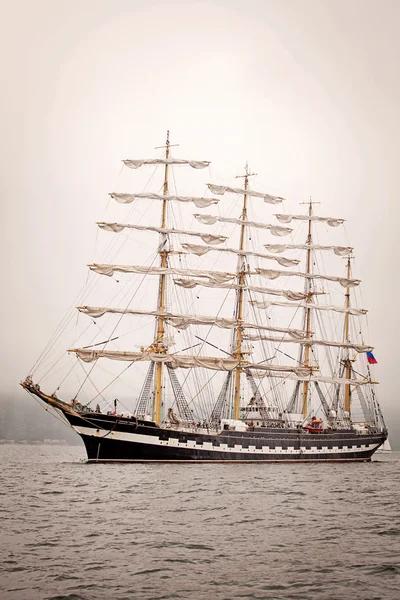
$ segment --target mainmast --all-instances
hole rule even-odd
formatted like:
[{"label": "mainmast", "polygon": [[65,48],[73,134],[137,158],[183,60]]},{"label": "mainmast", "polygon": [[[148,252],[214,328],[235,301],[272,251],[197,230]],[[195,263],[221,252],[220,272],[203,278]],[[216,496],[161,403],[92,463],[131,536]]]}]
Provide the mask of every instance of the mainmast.
[{"label": "mainmast", "polygon": [[[308,276],[311,272],[311,261],[312,229],[312,220],[310,217],[308,224],[308,235],[306,243],[310,247],[307,249],[306,268],[306,273]],[[302,410],[303,418],[307,418],[308,410],[309,381],[303,381]],[[310,340],[311,330],[311,307],[306,308],[305,322],[306,338]],[[312,302],[311,279],[306,277],[305,288],[307,294],[306,301],[307,305]],[[304,366],[309,367],[310,365],[310,344],[305,344]],[[311,218],[313,213],[312,208],[313,204],[320,204],[312,202],[310,197],[309,206],[309,211],[307,212]]]},{"label": "mainmast", "polygon": [[[239,255],[238,268],[238,282],[239,286],[237,297],[236,312],[238,324],[236,332],[236,339],[235,358],[239,360],[243,358],[242,348],[243,326],[240,324],[243,323],[243,286],[245,282],[245,270],[246,260],[244,255]],[[235,370],[234,399],[233,418],[237,420],[240,414],[240,378],[242,369],[239,365]],[[242,221],[240,239],[240,251],[242,252],[245,247],[245,236],[247,216],[247,201],[248,195],[244,192],[243,198]],[[238,178],[244,178],[244,190],[248,191],[248,178],[257,174],[248,172],[248,165],[246,162],[245,175],[235,177]]]},{"label": "mainmast", "polygon": [[[344,410],[350,415],[351,397],[351,392],[350,385],[345,385],[345,395]],[[345,370],[345,378],[350,380],[351,376],[351,361],[349,355],[349,349],[347,352],[347,356],[344,362]],[[345,322],[344,341],[349,343],[349,321],[350,315],[348,310],[345,315]],[[346,287],[345,304],[346,309],[349,309],[350,305],[350,288]],[[350,279],[351,275],[351,256],[348,256],[347,261],[347,279]]]},{"label": "mainmast", "polygon": [[[157,362],[155,376],[155,392],[153,414],[154,421],[159,424],[161,420],[162,386],[162,376],[163,362]],[[164,343],[165,321],[165,317],[160,315],[157,320],[157,327],[156,340],[152,347],[152,351],[163,354],[165,354],[168,348]],[[160,266],[164,268],[167,267],[169,251],[166,246],[167,240],[167,235],[161,232],[159,249],[160,259]],[[158,301],[157,311],[161,312],[165,312],[166,274],[160,275]],[[167,201],[165,198],[162,203],[161,229],[166,228],[167,220]],[[169,166],[167,162],[165,166],[163,190],[163,195],[167,196],[169,191],[168,178],[168,170]],[[166,145],[158,148],[165,148],[165,158],[168,159],[170,154],[169,129],[167,132]]]}]

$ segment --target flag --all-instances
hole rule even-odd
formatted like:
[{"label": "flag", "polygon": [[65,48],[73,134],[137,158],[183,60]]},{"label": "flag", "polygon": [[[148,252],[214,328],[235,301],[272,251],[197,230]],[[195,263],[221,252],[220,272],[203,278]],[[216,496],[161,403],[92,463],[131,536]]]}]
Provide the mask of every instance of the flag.
[{"label": "flag", "polygon": [[371,364],[377,364],[378,361],[377,361],[372,352],[367,352],[366,354],[368,363]]}]

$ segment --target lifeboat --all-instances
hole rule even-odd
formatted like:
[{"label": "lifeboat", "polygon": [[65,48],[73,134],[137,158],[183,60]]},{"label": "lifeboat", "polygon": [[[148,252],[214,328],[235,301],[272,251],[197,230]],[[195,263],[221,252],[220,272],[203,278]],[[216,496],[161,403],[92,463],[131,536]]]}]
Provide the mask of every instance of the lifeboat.
[{"label": "lifeboat", "polygon": [[318,419],[314,416],[313,416],[310,423],[304,426],[303,429],[308,432],[312,434],[316,434],[327,433],[328,430],[322,427],[323,423],[322,419]]}]

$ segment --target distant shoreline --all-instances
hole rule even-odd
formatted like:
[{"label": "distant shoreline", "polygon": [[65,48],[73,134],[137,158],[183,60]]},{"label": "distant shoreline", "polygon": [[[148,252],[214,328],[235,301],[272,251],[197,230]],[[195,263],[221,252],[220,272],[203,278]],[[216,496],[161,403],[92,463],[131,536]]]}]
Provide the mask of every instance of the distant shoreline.
[{"label": "distant shoreline", "polygon": [[30,440],[16,440],[0,439],[0,445],[54,445],[73,446],[77,446],[80,444],[72,444],[64,440],[60,439]]}]

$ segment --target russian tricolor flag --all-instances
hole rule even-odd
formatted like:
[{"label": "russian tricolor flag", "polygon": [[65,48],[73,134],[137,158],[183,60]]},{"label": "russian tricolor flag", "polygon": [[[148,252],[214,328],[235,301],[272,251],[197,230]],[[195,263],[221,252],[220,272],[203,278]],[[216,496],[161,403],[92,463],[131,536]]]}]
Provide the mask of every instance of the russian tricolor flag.
[{"label": "russian tricolor flag", "polygon": [[367,352],[366,354],[368,363],[371,364],[377,364],[378,361],[377,361],[372,352]]}]

